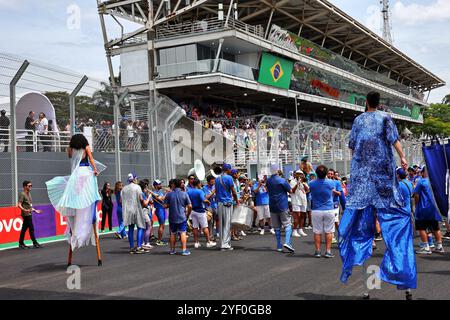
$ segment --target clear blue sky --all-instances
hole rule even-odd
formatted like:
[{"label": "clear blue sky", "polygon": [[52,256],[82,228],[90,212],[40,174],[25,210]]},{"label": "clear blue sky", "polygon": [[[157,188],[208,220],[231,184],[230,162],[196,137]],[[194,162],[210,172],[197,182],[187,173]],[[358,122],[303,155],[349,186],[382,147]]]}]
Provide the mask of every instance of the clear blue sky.
[{"label": "clear blue sky", "polygon": [[[95,0],[80,0],[76,1],[56,0],[35,1],[31,0],[0,0],[0,35],[2,43],[0,50],[49,63],[102,79],[107,79],[108,74],[99,20]],[[450,43],[449,39],[450,29],[450,0],[391,0],[394,44],[410,57],[450,83]],[[329,0],[334,4],[379,34],[381,25],[379,9],[379,0]],[[450,84],[431,93],[429,102],[439,102],[445,94],[450,94]],[[79,29],[73,17],[72,5],[76,5],[80,10]],[[108,23],[109,29],[116,33],[120,31],[113,23]],[[131,24],[124,23],[127,30]]]}]

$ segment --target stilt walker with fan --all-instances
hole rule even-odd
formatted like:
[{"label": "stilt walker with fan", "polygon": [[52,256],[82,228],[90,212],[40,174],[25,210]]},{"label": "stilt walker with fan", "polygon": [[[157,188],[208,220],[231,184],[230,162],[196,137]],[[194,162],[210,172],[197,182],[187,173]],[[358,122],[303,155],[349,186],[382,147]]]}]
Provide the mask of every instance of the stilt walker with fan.
[{"label": "stilt walker with fan", "polygon": [[107,167],[93,159],[92,153],[87,140],[82,134],[76,134],[71,138],[68,150],[68,155],[71,160],[71,176],[58,176],[46,182],[49,199],[54,207],[61,215],[66,217],[68,226],[65,233],[70,245],[69,250],[68,265],[72,265],[72,255],[74,249],[87,246],[91,243],[96,246],[98,265],[102,265],[98,234],[98,227],[97,204],[101,199],[98,189],[97,176],[100,173]]},{"label": "stilt walker with fan", "polygon": [[[349,146],[353,153],[350,174],[350,182],[346,206],[339,229],[339,248],[343,264],[341,277],[341,281],[345,283],[351,275],[353,266],[364,265],[365,261],[371,257],[373,250],[372,246],[375,232],[375,216],[380,223],[386,250],[380,268],[379,276],[382,280],[395,285],[401,290],[406,290],[406,298],[411,300],[412,296],[410,289],[416,288],[417,284],[416,264],[413,243],[413,234],[411,214],[404,209],[406,200],[401,194],[396,176],[393,146],[397,152],[403,168],[407,169],[407,162],[404,156],[397,129],[391,117],[385,113],[377,110],[381,95],[377,92],[370,92],[367,96],[367,111],[357,117],[354,121],[350,137]],[[363,297],[369,298],[367,290]]]}]

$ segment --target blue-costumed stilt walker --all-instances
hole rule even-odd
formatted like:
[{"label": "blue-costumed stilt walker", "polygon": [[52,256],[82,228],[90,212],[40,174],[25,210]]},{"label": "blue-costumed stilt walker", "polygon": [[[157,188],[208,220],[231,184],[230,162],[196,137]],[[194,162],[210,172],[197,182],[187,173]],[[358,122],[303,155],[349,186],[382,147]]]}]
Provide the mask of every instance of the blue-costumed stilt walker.
[{"label": "blue-costumed stilt walker", "polygon": [[[375,217],[378,218],[386,246],[386,250],[380,268],[380,280],[396,285],[399,290],[406,290],[406,299],[412,299],[411,290],[417,287],[416,264],[413,243],[413,227],[411,214],[404,209],[406,201],[411,200],[402,198],[396,177],[395,164],[393,146],[401,159],[402,167],[406,169],[407,165],[399,139],[398,131],[391,117],[385,113],[377,110],[379,103],[380,95],[376,92],[370,92],[367,97],[368,111],[355,118],[350,136],[349,147],[353,152],[350,174],[350,182],[346,206],[339,228],[339,247],[343,264],[341,277],[341,281],[345,283],[351,275],[353,266],[362,265],[372,254],[372,244],[375,232]],[[365,298],[370,297],[366,291]]]},{"label": "blue-costumed stilt walker", "polygon": [[71,264],[73,250],[91,244],[96,245],[97,251],[98,265],[101,265],[101,261],[100,250],[98,240],[98,228],[97,223],[98,219],[96,207],[101,198],[98,190],[97,175],[107,168],[102,164],[94,160],[87,139],[81,134],[76,134],[71,138],[68,150],[68,155],[71,160],[71,176],[58,176],[46,182],[49,199],[57,211],[63,216],[67,217],[67,222],[68,226],[65,233],[70,245],[68,265]]}]

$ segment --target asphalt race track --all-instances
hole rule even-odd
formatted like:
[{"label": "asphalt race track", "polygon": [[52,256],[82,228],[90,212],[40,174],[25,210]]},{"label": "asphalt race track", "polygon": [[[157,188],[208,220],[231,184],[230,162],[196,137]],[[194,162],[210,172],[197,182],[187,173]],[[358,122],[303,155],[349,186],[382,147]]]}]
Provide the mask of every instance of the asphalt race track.
[{"label": "asphalt race track", "polygon": [[[68,276],[66,262],[69,247],[66,242],[49,243],[40,249],[13,249],[0,252],[0,299],[187,299],[199,299],[214,300],[235,299],[239,300],[252,299],[313,299],[317,300],[328,299],[346,300],[361,299],[363,285],[361,268],[355,268],[352,278],[346,286],[339,282],[341,262],[334,244],[335,259],[316,258],[312,256],[313,250],[312,230],[307,230],[308,237],[294,239],[295,254],[281,253],[275,252],[275,237],[268,233],[263,236],[256,234],[250,234],[241,241],[233,241],[235,251],[223,252],[203,247],[199,249],[193,249],[193,239],[189,238],[188,246],[192,254],[186,257],[179,254],[171,257],[168,253],[168,247],[154,247],[150,253],[139,255],[129,255],[127,241],[115,239],[112,234],[105,234],[100,237],[103,257],[103,266],[97,267],[95,247],[83,248],[74,252],[73,264],[81,267],[81,289],[68,290],[67,285]],[[450,253],[450,242],[444,239],[445,254],[435,254],[417,257],[418,269],[418,289],[413,291],[414,299],[449,299]],[[393,286],[382,282],[381,290],[371,290],[371,299],[404,299],[404,294]],[[378,249],[369,263],[379,265],[384,251],[384,242],[378,242]],[[415,243],[419,242],[416,236]]]}]

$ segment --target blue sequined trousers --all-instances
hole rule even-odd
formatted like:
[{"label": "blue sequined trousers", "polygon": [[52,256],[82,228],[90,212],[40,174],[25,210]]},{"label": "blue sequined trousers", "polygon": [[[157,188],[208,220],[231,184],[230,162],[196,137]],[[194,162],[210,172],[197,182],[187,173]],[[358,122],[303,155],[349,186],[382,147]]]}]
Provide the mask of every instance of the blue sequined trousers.
[{"label": "blue sequined trousers", "polygon": [[339,241],[340,253],[343,263],[341,281],[346,282],[352,273],[353,266],[360,265],[372,255],[372,244],[375,232],[375,210],[376,210],[386,247],[386,251],[380,269],[380,277],[384,281],[397,285],[399,289],[416,288],[416,266],[413,242],[412,218],[410,213],[402,209],[408,199],[404,199],[400,193],[395,171],[395,161],[392,147],[399,139],[398,131],[391,117],[383,112],[377,111],[364,113],[355,118],[349,140],[349,148],[353,150],[346,207],[339,228]]},{"label": "blue sequined trousers", "polygon": [[372,243],[374,239],[375,229],[375,209],[383,233],[383,237],[386,245],[386,250],[380,268],[380,278],[384,281],[396,285],[398,289],[403,290],[410,288],[414,290],[417,286],[416,263],[413,242],[413,236],[412,219],[411,214],[400,208],[375,208],[371,206],[364,209],[346,209],[339,226],[339,247],[343,265],[341,277],[341,281],[345,283],[351,275],[353,266],[358,265],[362,265],[365,260],[371,257],[373,252]]}]

